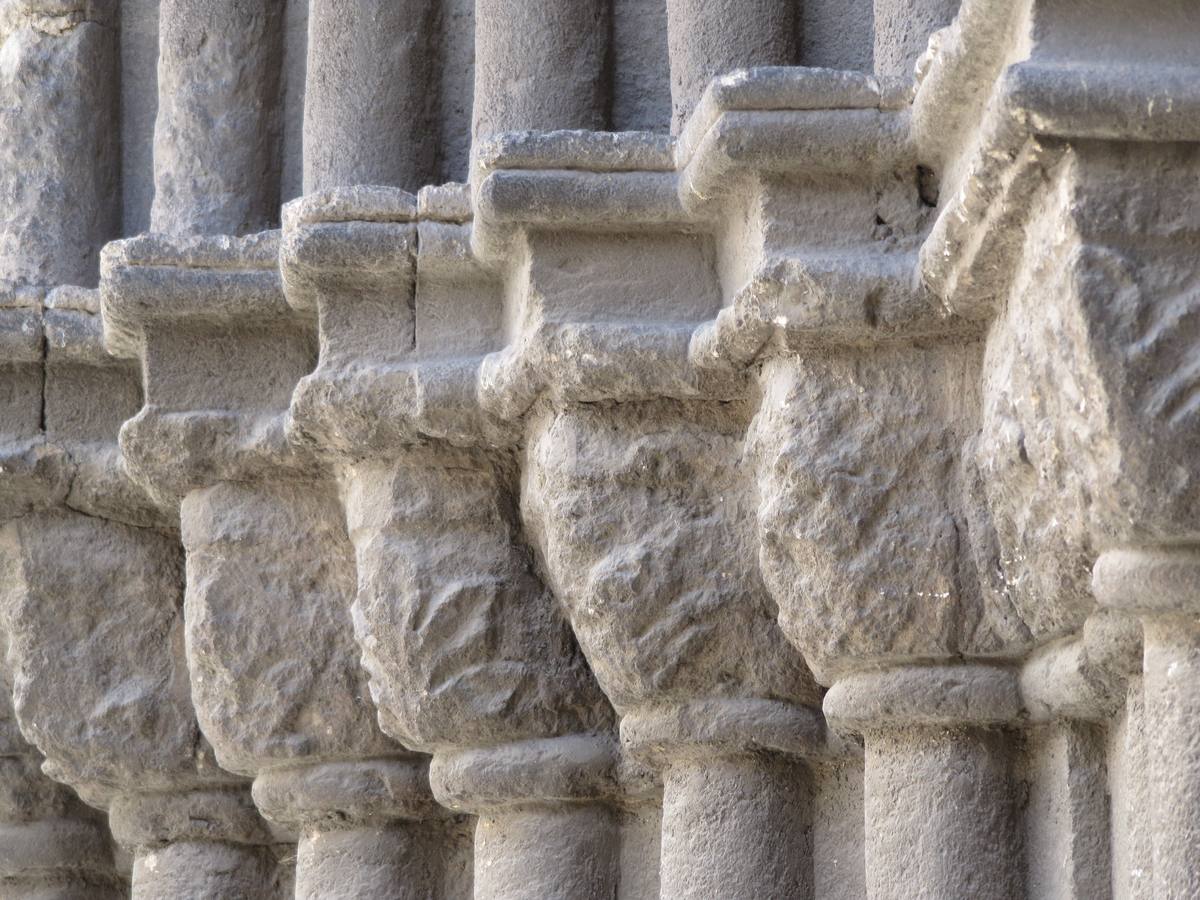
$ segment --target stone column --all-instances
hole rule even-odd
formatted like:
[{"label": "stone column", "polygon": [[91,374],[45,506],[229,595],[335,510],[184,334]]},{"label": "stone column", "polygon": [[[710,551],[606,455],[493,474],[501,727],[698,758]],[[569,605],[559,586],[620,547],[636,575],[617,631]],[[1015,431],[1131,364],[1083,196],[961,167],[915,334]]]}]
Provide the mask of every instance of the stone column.
[{"label": "stone column", "polygon": [[152,232],[246,234],[267,227],[278,218],[279,188],[279,128],[277,108],[283,47],[281,25],[282,5],[274,0],[240,0],[234,3],[205,0],[163,0],[159,12],[158,110],[154,138],[155,193],[151,214]]},{"label": "stone column", "polygon": [[117,196],[117,129],[112,126],[119,105],[113,3],[78,0],[19,0],[5,4],[0,14],[0,53],[5,61],[0,70],[0,208],[0,286],[19,284],[50,286],[61,284],[95,285],[100,245],[117,234],[120,218]]},{"label": "stone column", "polygon": [[482,351],[499,327],[499,283],[476,264],[469,250],[469,226],[447,219],[461,208],[461,196],[446,210],[433,192],[417,199],[396,190],[336,191],[289,204],[282,257],[289,300],[299,308],[317,307],[321,325],[321,360],[293,395],[292,422],[295,432],[341,462],[342,498],[357,560],[358,586],[352,618],[384,730],[405,746],[433,754],[431,777],[436,798],[452,811],[475,814],[474,894],[480,899],[612,897],[617,878],[616,783],[611,715],[548,591],[538,579],[518,528],[513,470],[495,444],[511,445],[514,436],[480,411],[473,386]]},{"label": "stone column", "polygon": [[[355,642],[350,606],[356,587],[355,558],[332,476],[306,448],[290,445],[285,434],[285,412],[295,384],[314,363],[313,320],[295,313],[284,300],[277,267],[278,236],[269,233],[231,241],[227,238],[170,240],[150,236],[109,246],[103,284],[109,339],[139,354],[148,390],[143,408],[122,430],[122,448],[129,470],[157,495],[179,504],[187,573],[185,616],[191,689],[198,720],[223,768],[255,780],[260,809],[289,837],[299,839],[296,896],[327,896],[332,884],[353,897],[356,885],[390,883],[389,869],[404,875],[381,896],[412,896],[394,891],[422,891],[425,874],[445,866],[458,845],[431,837],[445,832],[443,815],[434,811],[429,839],[410,840],[418,810],[433,809],[423,762],[381,733]],[[381,867],[373,877],[359,865],[373,860]]]},{"label": "stone column", "polygon": [[874,0],[874,68],[876,75],[911,80],[914,76],[914,67],[919,57],[925,52],[931,35],[953,21],[962,0]]},{"label": "stone column", "polygon": [[427,759],[416,757],[410,760],[385,759],[274,768],[260,774],[254,784],[254,800],[270,820],[286,824],[298,833],[296,900],[350,900],[361,897],[382,900],[410,900],[446,896],[446,854],[453,825],[448,819],[442,829],[429,824],[441,817],[429,792]]},{"label": "stone column", "polygon": [[475,900],[604,900],[618,895],[618,857],[620,844],[616,810],[612,804],[615,791],[615,749],[606,738],[572,736],[507,744],[488,749],[443,752],[435,755],[432,774],[435,795],[447,807],[470,812],[478,817],[474,844]]},{"label": "stone column", "polygon": [[[384,898],[413,898],[433,895],[448,862],[430,829],[442,818],[430,796],[425,761],[411,758],[379,732],[365,682],[358,669],[349,609],[354,590],[353,550],[342,527],[341,511],[328,484],[277,479],[261,484],[222,483],[187,494],[181,512],[188,562],[189,646],[193,657],[194,691],[200,719],[225,767],[255,776],[255,795],[265,816],[299,837],[295,894],[299,897],[375,896],[353,891],[373,884]],[[291,671],[295,646],[323,647],[324,667],[309,674]]]},{"label": "stone column", "polygon": [[309,32],[304,117],[303,160],[305,194],[338,186],[369,184],[396,186],[414,191],[435,179],[438,154],[436,111],[437,107],[437,60],[436,3],[428,0],[316,0],[309,5]]},{"label": "stone column", "polygon": [[1105,606],[1135,613],[1142,618],[1144,634],[1143,684],[1149,740],[1150,792],[1152,806],[1153,896],[1166,898],[1187,897],[1200,893],[1200,874],[1195,863],[1200,850],[1200,751],[1195,738],[1200,702],[1200,547],[1165,548],[1109,551],[1098,559],[1093,577],[1097,598]]},{"label": "stone column", "polygon": [[1014,671],[973,659],[1021,651],[1027,632],[986,577],[977,576],[971,543],[983,527],[979,513],[960,492],[972,475],[960,475],[954,456],[977,416],[966,386],[978,370],[976,349],[935,345],[923,348],[883,347],[818,356],[781,356],[763,366],[763,400],[751,432],[759,467],[761,561],[779,605],[781,625],[830,689],[823,702],[831,726],[863,735],[866,877],[868,897],[1013,897],[1023,892],[1020,838],[1010,773],[1017,742],[1011,729],[1022,710]]},{"label": "stone column", "polygon": [[611,897],[617,881],[612,738],[594,734],[606,726],[608,712],[541,584],[531,575],[514,538],[501,475],[482,455],[445,448],[435,453],[413,451],[393,464],[362,464],[351,469],[346,491],[347,518],[357,550],[360,586],[355,608],[364,661],[377,686],[384,727],[406,745],[434,752],[434,794],[447,808],[479,816],[475,831],[475,898],[509,899]]},{"label": "stone column", "polygon": [[[1154,897],[1187,897],[1200,890],[1195,858],[1200,849],[1200,821],[1194,808],[1200,793],[1200,756],[1195,751],[1196,680],[1200,638],[1198,622],[1200,469],[1195,449],[1200,438],[1200,405],[1196,404],[1197,295],[1192,286],[1197,213],[1192,188],[1200,171],[1200,149],[1193,143],[1113,140],[1069,144],[1044,189],[1030,201],[1027,244],[1003,307],[988,336],[988,361],[1005,378],[985,382],[983,460],[990,472],[990,504],[1000,538],[1006,579],[1062,593],[1082,581],[1084,597],[1143,620],[1142,674],[1149,761]],[[1046,108],[1073,108],[1074,97],[1056,83],[1046,88]],[[1140,112],[1148,101],[1130,99],[1130,109]],[[1022,578],[1024,565],[1036,578]]]},{"label": "stone column", "polygon": [[1136,865],[1117,866],[1117,840],[1133,840],[1136,830],[1110,807],[1118,807],[1120,793],[1133,789],[1128,772],[1121,773],[1121,763],[1105,753],[1116,717],[1128,700],[1129,682],[1141,672],[1141,625],[1134,616],[1099,609],[1088,618],[1079,635],[1057,641],[1035,651],[1022,665],[1020,684],[1026,719],[1023,757],[1027,795],[1024,816],[1027,895],[1035,900],[1065,896],[1101,896],[1113,890],[1113,875],[1124,879]]},{"label": "stone column", "polygon": [[187,792],[126,794],[114,800],[108,812],[116,840],[133,852],[132,900],[203,900],[215,897],[269,897],[276,863],[269,849],[271,837],[244,787],[232,789],[216,789]]},{"label": "stone column", "polygon": [[[787,897],[808,897],[813,893],[812,841],[813,789],[811,774],[802,757],[821,754],[823,738],[819,717],[800,715],[781,704],[728,702],[698,705],[683,716],[625,716],[622,734],[662,771],[663,795],[660,877],[664,896],[692,898],[765,896],[772,891]],[[698,725],[707,717],[709,723],[742,720],[727,735],[708,732],[711,724]]]},{"label": "stone column", "polygon": [[176,542],[152,531],[67,511],[49,511],[21,518],[0,532],[7,590],[3,592],[3,620],[14,670],[14,695],[17,718],[47,756],[47,771],[108,812],[115,839],[134,855],[133,892],[138,899],[251,895],[269,885],[271,836],[251,805],[247,784],[217,768],[192,714],[183,645],[179,551]]},{"label": "stone column", "polygon": [[41,756],[20,735],[6,688],[0,692],[0,895],[17,900],[114,900],[127,896],[127,889],[114,866],[112,840],[101,814],[86,807],[69,789],[41,773]]},{"label": "stone column", "polygon": [[133,891],[139,898],[246,895],[265,889],[268,858],[269,833],[249,802],[248,784],[217,768],[193,715],[185,658],[182,615],[182,558],[168,516],[123,474],[116,450],[117,430],[140,403],[138,374],[130,363],[104,354],[96,291],[62,288],[49,294],[42,316],[46,347],[40,392],[42,453],[59,462],[70,481],[61,494],[46,487],[38,505],[0,530],[0,620],[6,635],[16,719],[46,756],[46,770],[96,806],[108,810],[116,839],[134,855]]},{"label": "stone column", "polygon": [[865,742],[864,788],[868,895],[875,900],[913,896],[1009,898],[1022,895],[1021,846],[1011,773],[1012,740],[999,728],[1015,722],[1021,710],[1016,677],[1011,670],[978,666],[906,667],[839,678],[825,698],[825,711],[831,725],[863,734]]},{"label": "stone column", "polygon": [[622,744],[660,773],[663,781],[661,893],[671,898],[801,896],[811,890],[811,783],[803,758],[823,752],[824,735],[811,676],[773,627],[755,569],[751,527],[742,531],[737,422],[703,406],[662,402],[650,408],[634,403],[607,406],[571,405],[531,422],[522,511],[598,679],[620,716]]},{"label": "stone column", "polygon": [[788,66],[796,63],[797,3],[792,0],[667,0],[669,49],[672,104],[672,133],[679,133],[712,79],[736,69],[760,66]]},{"label": "stone column", "polygon": [[605,76],[609,39],[609,5],[601,0],[477,0],[475,12],[475,78],[473,137],[476,144],[497,133],[528,130],[546,131],[564,129],[602,130],[606,124],[607,83]]},{"label": "stone column", "polygon": [[[126,892],[114,864],[112,839],[100,813],[86,807],[72,791],[43,773],[44,758],[22,733],[13,701],[14,681],[19,681],[21,656],[11,624],[0,615],[0,633],[6,654],[0,680],[0,894],[22,900],[41,898],[117,898]],[[0,291],[0,396],[4,397],[0,409],[0,608],[20,589],[20,573],[7,541],[15,522],[27,521],[40,510],[63,500],[76,473],[62,446],[51,446],[46,438],[45,399],[55,392],[45,369],[46,325],[41,290]],[[48,652],[43,655],[57,662],[74,658],[71,654]]]}]

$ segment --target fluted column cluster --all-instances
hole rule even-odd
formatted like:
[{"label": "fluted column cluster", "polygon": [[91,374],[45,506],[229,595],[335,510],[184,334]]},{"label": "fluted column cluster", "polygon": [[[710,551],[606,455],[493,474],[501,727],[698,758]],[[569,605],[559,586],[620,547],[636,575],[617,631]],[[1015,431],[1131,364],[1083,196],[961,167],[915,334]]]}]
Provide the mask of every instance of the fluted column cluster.
[{"label": "fluted column cluster", "polygon": [[[1200,516],[1197,67],[1200,14],[1152,0],[1137,31],[1116,3],[874,3],[874,73],[796,66],[818,3],[664,1],[661,18],[673,115],[657,132],[608,132],[626,1],[476,2],[470,168],[463,183],[431,185],[443,169],[438,58],[452,6],[432,1],[311,0],[302,133],[305,195],[280,207],[282,6],[263,2],[162,2],[152,232],[123,238],[108,214],[118,166],[103,134],[114,10],[108,4],[17,0],[0,9],[0,193],[17,200],[0,236],[0,894],[17,897],[593,899],[1194,896],[1200,847]],[[32,154],[23,178],[8,162]]]}]

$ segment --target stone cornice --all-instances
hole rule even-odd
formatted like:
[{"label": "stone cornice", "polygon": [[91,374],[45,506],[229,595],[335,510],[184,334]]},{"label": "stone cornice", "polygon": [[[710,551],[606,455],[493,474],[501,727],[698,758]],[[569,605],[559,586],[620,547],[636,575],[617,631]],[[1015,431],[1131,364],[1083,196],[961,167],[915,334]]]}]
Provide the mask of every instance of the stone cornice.
[{"label": "stone cornice", "polygon": [[266,232],[242,238],[222,236],[171,237],[153,234],[112,243],[103,250],[101,290],[106,345],[113,354],[141,359],[146,394],[144,408],[122,428],[121,447],[130,473],[165,503],[176,502],[190,489],[223,480],[260,477],[276,470],[310,473],[313,461],[287,441],[284,431],[286,408],[295,383],[311,365],[316,332],[312,318],[287,305],[278,272],[278,232]]}]

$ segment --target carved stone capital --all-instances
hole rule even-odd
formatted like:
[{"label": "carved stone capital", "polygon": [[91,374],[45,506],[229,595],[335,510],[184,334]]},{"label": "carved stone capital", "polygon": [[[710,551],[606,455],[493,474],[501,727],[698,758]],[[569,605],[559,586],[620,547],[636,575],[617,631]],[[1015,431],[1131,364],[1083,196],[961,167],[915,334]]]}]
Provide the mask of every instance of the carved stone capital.
[{"label": "carved stone capital", "polygon": [[[317,481],[278,481],[256,484],[222,483],[188,494],[181,511],[183,544],[187,553],[187,633],[192,692],[200,722],[224,768],[250,776],[269,766],[311,760],[382,757],[398,749],[376,729],[350,626],[349,606],[355,587],[354,559],[332,486]],[[296,655],[295,647],[308,647],[306,654]]]}]

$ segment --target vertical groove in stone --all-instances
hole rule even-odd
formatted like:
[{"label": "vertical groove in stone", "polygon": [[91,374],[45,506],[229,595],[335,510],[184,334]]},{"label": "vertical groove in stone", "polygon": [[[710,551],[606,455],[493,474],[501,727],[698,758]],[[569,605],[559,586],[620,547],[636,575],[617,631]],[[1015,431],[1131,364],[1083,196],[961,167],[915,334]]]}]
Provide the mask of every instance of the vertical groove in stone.
[{"label": "vertical groove in stone", "polygon": [[609,44],[609,3],[605,0],[476,0],[476,49],[473,136],[476,143],[497,133],[522,130],[599,129],[606,127],[608,91],[605,77]]},{"label": "vertical groove in stone", "polygon": [[282,5],[275,0],[242,0],[218,3],[211,0],[162,0],[160,8],[159,102],[154,141],[155,192],[150,227],[158,232],[244,234],[270,227],[277,219],[280,183],[279,162],[279,79],[282,66]]},{"label": "vertical groove in stone", "polygon": [[794,62],[796,54],[796,3],[791,0],[667,0],[672,106],[672,131],[677,134],[698,102],[709,82],[715,77],[735,69],[756,66],[788,65]]},{"label": "vertical groove in stone", "polygon": [[303,195],[303,136],[307,73],[309,0],[287,0],[283,23],[283,65],[280,101],[281,130],[280,183],[280,201],[284,203]]},{"label": "vertical groove in stone", "polygon": [[98,275],[98,252],[103,243],[116,236],[120,220],[117,199],[117,130],[111,126],[118,111],[117,37],[110,15],[110,4],[87,4],[80,2],[52,4],[45,13],[15,5],[0,23],[0,283],[50,286],[60,284],[95,285]]},{"label": "vertical groove in stone", "polygon": [[616,896],[619,851],[619,836],[613,812],[601,804],[553,805],[480,815],[475,840],[475,900],[608,900]]},{"label": "vertical groove in stone", "polygon": [[874,0],[874,66],[876,75],[892,77],[913,78],[915,62],[926,49],[930,34],[952,22],[962,0]]},{"label": "vertical groove in stone", "polygon": [[440,33],[440,81],[438,95],[439,106],[438,115],[440,160],[438,178],[439,182],[464,182],[468,177],[471,142],[475,55],[475,0],[441,0]]},{"label": "vertical groove in stone", "polygon": [[662,835],[661,896],[682,900],[765,897],[811,898],[812,892],[811,780],[804,764],[791,759],[747,754],[729,757],[689,759],[670,764],[664,774]]},{"label": "vertical groove in stone", "polygon": [[952,728],[930,725],[874,731],[867,734],[864,783],[867,889],[871,900],[899,900],[913,896],[914,890],[927,897],[970,897],[982,900],[1003,900],[1024,895],[1019,865],[1021,840],[1016,823],[1010,767],[1010,742],[1005,732],[972,727]]},{"label": "vertical groove in stone", "polygon": [[158,20],[159,0],[122,0],[120,14],[121,97],[121,150],[122,236],[136,235],[149,229],[154,190],[153,142],[157,102]]},{"label": "vertical groove in stone", "polygon": [[613,32],[612,65],[613,69],[612,126],[613,131],[647,131],[666,132],[670,129],[671,111],[669,57],[667,42],[667,20],[665,0],[612,0]]},{"label": "vertical groove in stone", "polygon": [[1106,897],[1111,887],[1109,835],[1110,829],[1102,727],[1079,721],[1057,721],[1031,729],[1026,740],[1028,758],[1023,762],[1030,786],[1023,816],[1026,853],[1026,889],[1028,898]]},{"label": "vertical groove in stone", "polygon": [[439,5],[435,0],[312,0],[309,11],[309,39],[304,128],[304,188],[306,193],[339,185],[378,184],[400,187],[414,192],[436,178],[438,157],[437,122],[437,16]]}]

